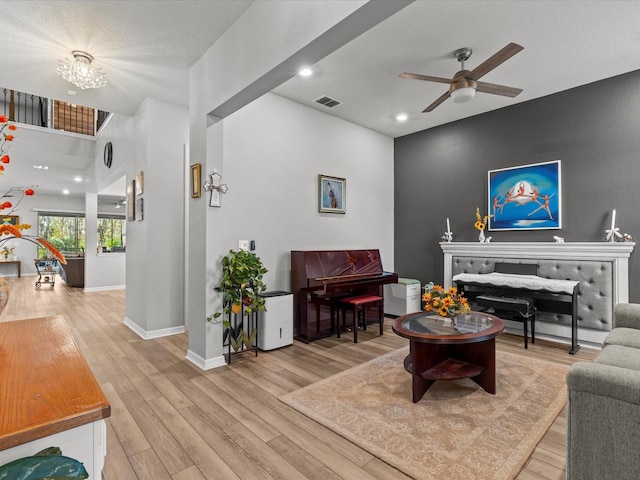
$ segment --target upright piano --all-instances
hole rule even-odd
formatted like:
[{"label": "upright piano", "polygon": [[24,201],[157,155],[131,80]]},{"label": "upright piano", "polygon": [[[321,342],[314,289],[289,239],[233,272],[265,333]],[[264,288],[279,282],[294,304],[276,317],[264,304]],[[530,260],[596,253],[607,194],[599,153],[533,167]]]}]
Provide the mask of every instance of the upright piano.
[{"label": "upright piano", "polygon": [[398,277],[396,273],[383,271],[379,250],[364,250],[298,251],[291,251],[291,286],[294,297],[294,337],[306,343],[331,334],[331,300],[354,295],[372,295],[383,296],[383,285],[390,283],[397,283]]}]

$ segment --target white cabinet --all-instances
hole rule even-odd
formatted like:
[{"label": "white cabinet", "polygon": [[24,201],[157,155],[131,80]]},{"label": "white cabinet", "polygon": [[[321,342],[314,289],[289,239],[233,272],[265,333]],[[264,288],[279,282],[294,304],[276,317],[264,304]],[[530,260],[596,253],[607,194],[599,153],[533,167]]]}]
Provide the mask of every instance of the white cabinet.
[{"label": "white cabinet", "polygon": [[384,310],[385,314],[396,316],[400,316],[420,311],[421,309],[421,285],[419,281],[414,279],[399,278],[397,283],[385,285],[384,292]]},{"label": "white cabinet", "polygon": [[260,311],[258,315],[258,348],[262,350],[270,350],[293,344],[293,295],[289,292],[277,291],[261,293],[261,296],[265,298],[265,305],[266,311]]}]

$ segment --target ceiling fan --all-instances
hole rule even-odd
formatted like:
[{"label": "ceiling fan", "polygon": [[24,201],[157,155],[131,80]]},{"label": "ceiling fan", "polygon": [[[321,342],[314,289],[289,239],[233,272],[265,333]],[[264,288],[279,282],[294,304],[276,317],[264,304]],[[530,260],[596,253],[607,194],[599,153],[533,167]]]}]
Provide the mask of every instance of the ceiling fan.
[{"label": "ceiling fan", "polygon": [[508,45],[486,60],[471,71],[465,70],[464,63],[471,55],[472,49],[467,47],[458,49],[454,53],[455,58],[461,63],[461,70],[456,73],[452,79],[424,75],[404,72],[398,76],[405,78],[449,84],[449,90],[422,111],[430,112],[450,97],[456,103],[461,103],[469,101],[475,96],[476,91],[510,97],[515,97],[524,90],[516,88],[478,81],[482,77],[525,48],[515,43],[509,43]]}]

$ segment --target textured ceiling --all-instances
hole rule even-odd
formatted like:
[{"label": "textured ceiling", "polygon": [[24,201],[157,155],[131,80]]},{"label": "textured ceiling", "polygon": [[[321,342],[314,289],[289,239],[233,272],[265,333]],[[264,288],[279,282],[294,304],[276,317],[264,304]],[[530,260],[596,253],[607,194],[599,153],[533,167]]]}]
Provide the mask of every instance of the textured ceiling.
[{"label": "textured ceiling", "polygon": [[[422,1],[418,0],[316,64],[317,75],[309,78],[296,77],[275,89],[275,93],[394,137],[419,131],[470,116],[548,95],[640,68],[640,1]],[[520,88],[524,90],[516,99],[480,93],[469,103],[455,104],[449,99],[429,114],[421,111],[448,90],[445,84],[398,78],[401,71],[450,78],[461,68],[452,51],[462,47],[472,47],[473,53],[465,68],[470,70],[511,42],[521,44],[525,49],[483,77],[482,81]],[[330,110],[313,102],[323,94],[344,103]],[[398,123],[394,116],[401,111],[410,115],[406,123]]]},{"label": "textured ceiling", "polygon": [[[181,1],[161,0],[127,1],[2,1],[2,45],[0,49],[0,86],[114,112],[133,115],[144,98],[149,97],[188,106],[188,69],[244,12],[252,2],[247,0]],[[93,55],[95,65],[107,73],[108,86],[99,89],[82,91],[56,75],[57,59],[71,57],[72,50],[82,50]],[[74,98],[66,94],[69,88],[78,92]]]},{"label": "textured ceiling", "polygon": [[[295,77],[275,89],[275,93],[330,114],[396,137],[579,86],[640,68],[640,1],[416,1],[314,65],[315,74],[309,78]],[[244,0],[184,1],[42,1],[2,1],[2,42],[0,46],[0,86],[125,114],[133,114],[146,96],[188,106],[188,69],[253,2]],[[485,76],[483,81],[521,88],[525,91],[515,99],[479,93],[471,103],[455,104],[449,99],[429,114],[420,111],[446,91],[448,85],[398,78],[398,74],[405,71],[449,78],[460,68],[451,52],[460,47],[471,47],[474,51],[466,67],[472,69],[510,42],[521,44],[524,50]],[[95,57],[95,64],[107,72],[108,86],[95,90],[79,91],[55,73],[57,59],[70,56],[73,49],[85,50]],[[47,157],[53,165],[59,157],[66,170],[60,170],[66,179],[86,168],[87,162],[78,161],[77,168],[67,168],[69,156],[62,153]],[[331,110],[317,104],[313,100],[325,94],[343,103]],[[397,123],[394,115],[405,111],[410,117],[405,123]],[[80,193],[83,186],[70,183],[69,188]],[[69,88],[77,91],[77,97],[67,96]],[[59,170],[50,169],[50,178]]]}]

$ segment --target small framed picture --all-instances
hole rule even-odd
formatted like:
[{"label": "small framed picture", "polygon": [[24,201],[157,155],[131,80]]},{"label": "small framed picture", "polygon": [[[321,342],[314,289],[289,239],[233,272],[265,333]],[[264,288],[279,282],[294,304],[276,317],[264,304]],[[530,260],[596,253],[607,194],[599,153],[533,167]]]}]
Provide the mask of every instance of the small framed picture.
[{"label": "small framed picture", "polygon": [[136,201],[136,205],[135,212],[136,220],[140,221],[144,219],[144,199],[139,197]]},{"label": "small framed picture", "polygon": [[19,216],[15,215],[9,215],[5,216],[0,217],[0,224],[4,224],[17,225],[20,223],[19,220]]},{"label": "small framed picture", "polygon": [[190,166],[191,170],[191,198],[199,198],[201,195],[201,166],[200,162]]},{"label": "small framed picture", "polygon": [[143,193],[144,189],[143,172],[139,170],[136,175],[135,179],[136,195],[140,195]]},{"label": "small framed picture", "polygon": [[319,183],[318,187],[319,193],[319,212],[326,213],[344,214],[346,211],[346,179],[338,177],[329,176],[320,174],[319,177]]},{"label": "small framed picture", "polygon": [[135,221],[135,179],[131,179],[127,184],[127,194],[126,198],[127,212],[127,221]]}]

